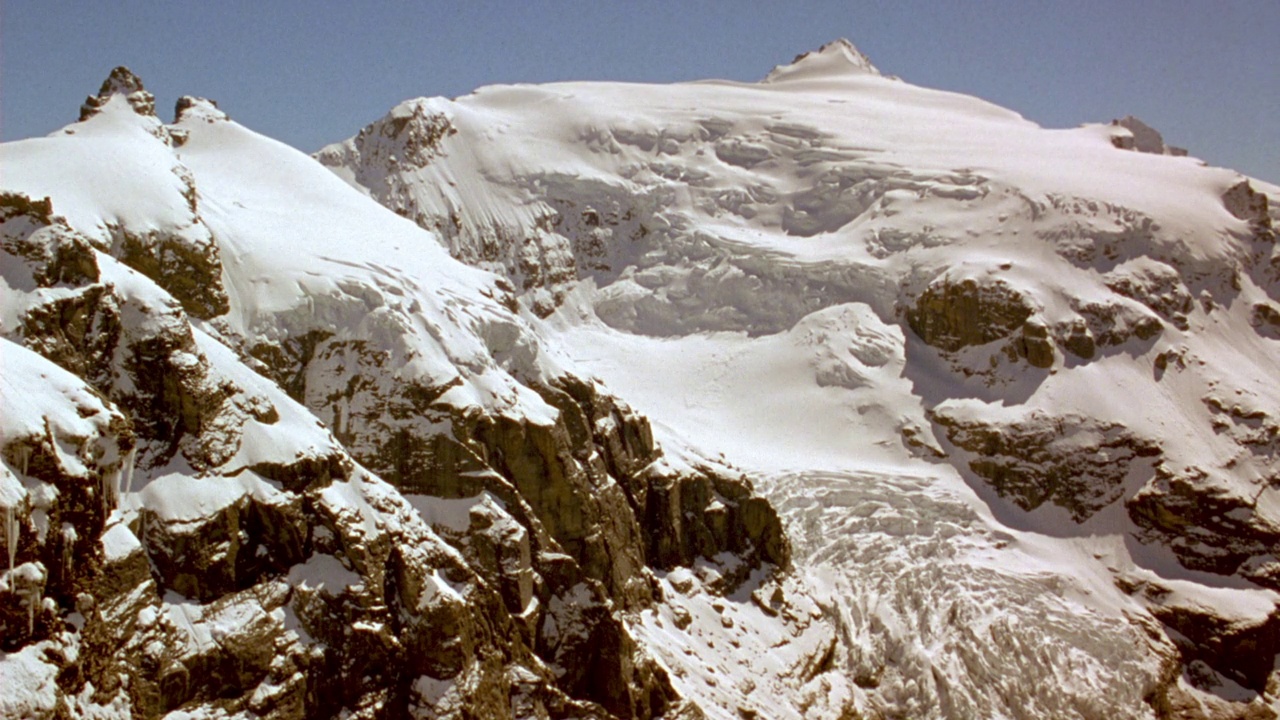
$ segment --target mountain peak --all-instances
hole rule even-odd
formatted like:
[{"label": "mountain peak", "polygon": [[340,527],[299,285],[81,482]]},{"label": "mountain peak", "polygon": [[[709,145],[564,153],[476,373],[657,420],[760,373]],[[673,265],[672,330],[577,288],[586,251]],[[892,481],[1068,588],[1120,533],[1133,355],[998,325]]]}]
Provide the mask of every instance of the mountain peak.
[{"label": "mountain peak", "polygon": [[108,75],[95,95],[87,96],[81,108],[81,120],[86,120],[99,113],[110,100],[117,95],[123,95],[135,113],[154,118],[156,114],[156,98],[142,86],[142,80],[130,69],[118,64]]},{"label": "mountain peak", "polygon": [[178,99],[175,105],[174,122],[176,124],[191,120],[199,119],[207,123],[230,119],[226,113],[219,108],[216,101],[201,97],[185,95]]},{"label": "mountain peak", "polygon": [[145,89],[140,78],[125,66],[116,66],[100,86],[97,96],[89,96],[81,107],[79,120],[83,121],[97,114],[116,95],[124,96],[134,111],[140,115],[155,117],[154,96]]},{"label": "mountain peak", "polygon": [[800,54],[789,64],[776,66],[763,81],[767,83],[791,80],[803,80],[839,77],[849,75],[881,75],[879,71],[864,54],[857,49],[852,42],[843,37],[823,45],[817,50]]},{"label": "mountain peak", "polygon": [[1120,131],[1114,135],[1112,141],[1116,147],[1146,153],[1185,156],[1188,152],[1182,148],[1166,145],[1161,133],[1136,117],[1129,115],[1123,118],[1114,120],[1110,123],[1114,128],[1128,130],[1127,135]]}]

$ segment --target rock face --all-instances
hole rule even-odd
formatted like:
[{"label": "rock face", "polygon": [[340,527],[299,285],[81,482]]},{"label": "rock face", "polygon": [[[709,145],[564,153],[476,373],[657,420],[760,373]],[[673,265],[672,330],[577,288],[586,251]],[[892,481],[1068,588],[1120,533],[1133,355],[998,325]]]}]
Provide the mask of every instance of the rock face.
[{"label": "rock face", "polygon": [[967,278],[954,282],[946,278],[939,278],[928,286],[906,313],[909,326],[927,344],[947,353],[1008,339],[1002,350],[1012,359],[1022,358],[1033,367],[1048,368],[1054,364],[1056,346],[1043,320],[1033,317],[1035,310],[1026,296],[999,279],[981,281],[974,278]]},{"label": "rock face", "polygon": [[1280,540],[1280,526],[1264,510],[1279,489],[1274,480],[1255,495],[1236,490],[1221,478],[1212,476],[1200,468],[1173,468],[1158,465],[1155,477],[1127,502],[1129,515],[1144,531],[1147,537],[1163,540],[1186,566],[1223,575],[1238,573],[1263,586],[1280,589],[1280,565],[1273,553]]},{"label": "rock face", "polygon": [[1137,437],[1122,426],[1077,416],[1050,416],[1035,412],[1012,421],[991,423],[967,419],[944,407],[933,414],[933,420],[945,428],[950,442],[976,456],[969,463],[970,470],[987,482],[1001,495],[1025,510],[1034,510],[1048,501],[1067,510],[1075,521],[1082,522],[1123,496],[1125,483],[1131,472],[1150,474],[1148,459],[1160,456],[1160,448],[1152,440]]},{"label": "rock face", "polygon": [[[220,190],[201,188],[200,151],[230,135],[241,139],[212,152],[278,153],[277,162],[312,164],[232,126],[209,100],[181,99],[175,126],[162,126],[137,76],[118,67],[59,142],[62,162],[96,162],[100,144],[80,149],[79,133],[110,139],[121,154],[151,154],[164,162],[117,168],[132,188],[153,186],[151,215],[126,215],[110,227],[78,226],[75,212],[60,216],[58,187],[46,198],[7,188],[0,196],[0,269],[7,287],[0,327],[5,377],[0,443],[0,495],[7,557],[0,589],[2,715],[18,717],[161,717],[178,710],[273,718],[642,718],[699,715],[630,631],[634,617],[660,600],[657,573],[690,566],[725,567],[712,593],[734,593],[752,576],[786,573],[790,554],[778,515],[744,480],[717,468],[674,470],[642,417],[598,383],[542,361],[536,337],[500,296],[501,280],[456,266],[429,290],[378,273],[347,275],[332,296],[290,293],[285,307],[251,301],[245,288],[262,281],[222,265],[225,242],[244,250],[256,225],[207,225],[197,200]],[[436,240],[335,183],[321,184],[337,204],[355,203],[354,216],[409,245],[432,246]],[[238,263],[280,260],[268,251],[238,253]],[[408,162],[429,162],[432,130]],[[5,176],[19,188],[41,187],[37,177]],[[408,118],[405,129],[431,126],[430,119]]]},{"label": "rock face", "polygon": [[1112,121],[1111,126],[1127,130],[1128,134],[1120,133],[1113,135],[1112,141],[1118,148],[1146,153],[1179,156],[1187,155],[1187,149],[1165,145],[1163,136],[1156,130],[1132,115],[1124,118]]},{"label": "rock face", "polygon": [[1024,296],[1011,288],[1007,283],[997,280],[983,283],[971,277],[954,283],[944,279],[931,284],[906,314],[912,329],[928,344],[948,352],[953,352],[969,346],[981,345],[1008,337],[1015,331],[1023,327],[1034,311]]}]

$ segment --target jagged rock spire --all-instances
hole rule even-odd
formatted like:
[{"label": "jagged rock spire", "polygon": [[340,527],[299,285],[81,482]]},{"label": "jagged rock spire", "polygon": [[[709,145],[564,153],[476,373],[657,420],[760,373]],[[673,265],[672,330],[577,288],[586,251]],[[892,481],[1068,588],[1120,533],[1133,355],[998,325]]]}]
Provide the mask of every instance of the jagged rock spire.
[{"label": "jagged rock spire", "polygon": [[154,95],[146,91],[140,78],[125,66],[116,66],[103,82],[96,96],[89,96],[81,107],[79,120],[83,121],[97,114],[106,103],[117,94],[123,95],[138,115],[155,117]]}]

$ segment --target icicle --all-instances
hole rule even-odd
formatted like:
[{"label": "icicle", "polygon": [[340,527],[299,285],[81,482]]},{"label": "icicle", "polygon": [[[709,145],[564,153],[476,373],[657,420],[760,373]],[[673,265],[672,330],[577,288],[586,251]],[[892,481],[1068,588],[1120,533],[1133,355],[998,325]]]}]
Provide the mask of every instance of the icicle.
[{"label": "icicle", "polygon": [[8,555],[8,566],[10,571],[13,570],[17,552],[17,547],[19,539],[19,527],[14,507],[4,506],[4,526],[6,543]]},{"label": "icicle", "polygon": [[32,635],[34,630],[34,618],[36,613],[36,609],[42,604],[42,594],[40,588],[36,587],[27,598],[28,610],[28,636]]},{"label": "icicle", "polygon": [[78,537],[74,526],[68,523],[63,523],[62,530],[62,566],[61,571],[64,578],[69,576],[72,563],[74,545]]},{"label": "icicle", "polygon": [[28,469],[31,452],[30,446],[24,446],[26,445],[20,447],[19,452],[19,457],[21,461],[23,476],[29,476]]},{"label": "icicle", "polygon": [[135,447],[128,452],[125,461],[125,492],[128,493],[132,492],[133,476],[134,476],[137,448]]},{"label": "icicle", "polygon": [[103,472],[101,483],[101,498],[103,513],[104,517],[110,515],[111,511],[118,505],[118,500],[120,489],[120,469]]}]

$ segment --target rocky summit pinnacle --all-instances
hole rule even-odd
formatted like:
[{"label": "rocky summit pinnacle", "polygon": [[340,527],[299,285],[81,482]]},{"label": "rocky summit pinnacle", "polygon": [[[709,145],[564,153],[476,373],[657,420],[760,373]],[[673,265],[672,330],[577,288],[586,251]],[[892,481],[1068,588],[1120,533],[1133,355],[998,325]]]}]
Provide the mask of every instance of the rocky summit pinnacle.
[{"label": "rocky summit pinnacle", "polygon": [[763,81],[769,83],[787,80],[806,80],[864,74],[881,75],[880,71],[872,64],[869,58],[856,48],[852,42],[843,37],[823,45],[817,50],[798,55],[790,64],[776,66]]},{"label": "rocky summit pinnacle", "polygon": [[95,115],[116,95],[124,96],[136,113],[146,116],[155,116],[154,97],[150,92],[146,91],[140,78],[125,66],[117,66],[110,73],[101,86],[96,96],[89,96],[81,107],[79,120],[83,121]]}]

